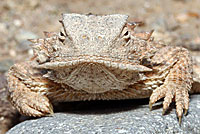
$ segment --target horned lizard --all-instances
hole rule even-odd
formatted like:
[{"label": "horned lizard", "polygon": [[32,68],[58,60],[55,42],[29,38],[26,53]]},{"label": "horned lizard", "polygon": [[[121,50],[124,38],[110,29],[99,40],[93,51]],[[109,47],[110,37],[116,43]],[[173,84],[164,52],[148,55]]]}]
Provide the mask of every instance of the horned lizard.
[{"label": "horned lizard", "polygon": [[189,91],[193,91],[192,86],[193,81],[192,74],[192,62],[190,54],[187,49],[181,47],[171,46],[165,46],[153,40],[152,36],[153,31],[147,32],[135,32],[135,28],[139,23],[127,21],[128,15],[113,14],[115,15],[97,15],[89,14],[85,15],[77,14],[63,14],[61,22],[63,27],[59,33],[49,32],[45,32],[45,38],[31,40],[34,55],[31,60],[16,64],[11,67],[8,73],[9,97],[13,105],[21,114],[39,117],[53,114],[53,110],[52,103],[66,101],[106,100],[115,100],[141,98],[145,98],[150,97],[149,105],[151,110],[153,104],[160,99],[164,97],[163,106],[163,114],[173,100],[176,104],[176,111],[180,123],[182,117],[183,111],[186,115],[189,107]]}]

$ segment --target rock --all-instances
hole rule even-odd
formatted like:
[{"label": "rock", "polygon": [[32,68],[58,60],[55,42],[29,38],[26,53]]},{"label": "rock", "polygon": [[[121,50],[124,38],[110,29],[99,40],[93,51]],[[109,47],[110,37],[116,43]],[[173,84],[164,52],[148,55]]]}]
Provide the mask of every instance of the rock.
[{"label": "rock", "polygon": [[1,33],[7,33],[8,29],[7,28],[7,24],[5,23],[0,23],[0,29]]},{"label": "rock", "polygon": [[192,51],[200,51],[200,44],[195,44],[191,42],[187,43],[186,43],[182,45],[184,47]]},{"label": "rock", "polygon": [[190,50],[196,51],[200,51],[200,36],[198,37],[196,37],[196,38],[192,40],[191,45],[191,49]]},{"label": "rock", "polygon": [[6,78],[5,75],[0,74],[0,89],[5,88],[7,84]]},{"label": "rock", "polygon": [[188,21],[189,19],[189,17],[187,13],[181,13],[176,16],[176,20],[182,23]]},{"label": "rock", "polygon": [[199,19],[200,18],[200,14],[197,12],[192,12],[191,11],[187,12],[181,13],[176,16],[177,21],[181,22],[182,23],[183,23],[190,20],[191,18],[195,18]]},{"label": "rock", "polygon": [[0,74],[0,134],[3,134],[10,128],[15,124],[18,122],[18,113],[16,109],[12,106],[7,98],[8,92],[7,85],[6,76],[2,74]]},{"label": "rock", "polygon": [[32,44],[28,41],[26,40],[28,39],[35,39],[39,37],[35,34],[29,31],[24,30],[20,30],[19,33],[16,34],[15,38],[18,44],[17,46],[17,50],[20,51],[26,51],[30,49],[30,46],[28,45]]},{"label": "rock", "polygon": [[18,27],[22,26],[22,21],[19,19],[15,19],[13,22],[16,27]]},{"label": "rock", "polygon": [[33,9],[37,8],[38,6],[39,8],[40,2],[39,0],[35,0],[33,1],[27,1],[29,2],[29,6]]},{"label": "rock", "polygon": [[0,72],[6,72],[10,67],[11,66],[14,64],[13,60],[9,59],[5,59],[5,60],[0,61]]},{"label": "rock", "polygon": [[[175,108],[169,109],[166,115],[162,116],[162,102],[158,102],[154,107],[153,111],[149,111],[148,103],[148,99],[142,100],[135,100],[113,101],[81,102],[77,102],[71,106],[76,108],[70,111],[69,108],[66,113],[57,113],[52,117],[46,117],[25,121],[17,125],[9,130],[7,134],[44,134],[61,134],[65,133],[68,134],[87,134],[85,133],[98,134],[107,133],[111,134],[140,133],[164,133],[168,134],[175,133],[185,133],[183,134],[192,133],[200,133],[200,95],[191,95],[190,109],[188,115],[183,117],[181,126],[180,127],[175,112]],[[81,103],[77,107],[76,103]]]}]

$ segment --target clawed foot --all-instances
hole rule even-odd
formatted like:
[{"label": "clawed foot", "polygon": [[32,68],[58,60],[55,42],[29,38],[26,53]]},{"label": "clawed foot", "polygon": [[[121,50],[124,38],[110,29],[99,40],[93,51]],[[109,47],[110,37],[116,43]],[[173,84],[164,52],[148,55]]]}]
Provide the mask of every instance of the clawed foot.
[{"label": "clawed foot", "polygon": [[183,86],[179,86],[179,87],[172,83],[166,86],[165,85],[165,84],[153,91],[153,92],[150,98],[149,104],[150,110],[152,109],[152,105],[158,100],[164,97],[163,106],[163,110],[162,114],[165,114],[166,111],[169,107],[170,103],[174,100],[175,100],[176,106],[176,112],[179,119],[179,124],[181,124],[182,115],[184,110],[184,115],[186,115],[189,107],[189,95],[187,90],[185,90]]},{"label": "clawed foot", "polygon": [[[24,115],[38,117],[45,116],[49,116],[53,115],[53,109],[52,105],[49,101],[49,99],[45,96],[41,95],[37,93],[31,92],[15,92],[15,96],[13,96],[12,101],[12,102],[16,108],[20,111],[20,113]],[[17,96],[17,98],[14,97]],[[12,98],[12,95],[11,96]]]}]

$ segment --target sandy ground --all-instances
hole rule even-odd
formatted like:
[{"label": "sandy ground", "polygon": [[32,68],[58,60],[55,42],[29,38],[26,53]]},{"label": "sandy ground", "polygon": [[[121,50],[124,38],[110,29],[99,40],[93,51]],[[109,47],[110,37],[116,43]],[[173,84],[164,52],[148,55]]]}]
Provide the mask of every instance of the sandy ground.
[{"label": "sandy ground", "polygon": [[149,31],[152,29],[156,30],[153,35],[158,40],[162,40],[168,44],[172,44],[181,45],[197,51],[200,47],[200,7],[199,0],[169,0],[165,1],[155,0],[109,0],[57,0],[59,1],[51,0],[42,0],[44,1],[36,0],[0,0],[0,38],[1,36],[0,45],[0,62],[5,59],[10,60],[14,62],[24,60],[24,56],[28,58],[32,55],[28,45],[30,43],[25,40],[28,38],[32,38],[43,37],[43,31],[58,31],[62,27],[58,21],[61,17],[61,13],[83,13],[106,14],[125,14],[129,15],[131,21],[143,21],[144,25],[137,30],[144,30]]}]

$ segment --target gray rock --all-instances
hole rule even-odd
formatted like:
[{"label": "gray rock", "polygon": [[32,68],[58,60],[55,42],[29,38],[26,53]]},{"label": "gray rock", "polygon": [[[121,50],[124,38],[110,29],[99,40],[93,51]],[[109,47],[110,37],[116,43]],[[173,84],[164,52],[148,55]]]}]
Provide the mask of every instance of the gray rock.
[{"label": "gray rock", "polygon": [[0,72],[6,72],[10,67],[11,66],[14,64],[13,60],[9,59],[5,59],[5,60],[0,61]]},{"label": "gray rock", "polygon": [[200,51],[200,42],[199,44],[195,44],[195,43],[190,42],[188,43],[184,43],[186,44],[181,43],[184,44],[182,46],[192,51]]},{"label": "gray rock", "polygon": [[38,36],[32,32],[24,30],[20,30],[15,36],[15,38],[18,44],[16,49],[18,50],[16,51],[26,51],[30,49],[30,46],[28,46],[32,43],[26,40],[29,39],[34,39],[38,38]]},{"label": "gray rock", "polygon": [[10,128],[20,120],[15,119],[18,118],[18,114],[17,110],[13,107],[7,98],[8,94],[7,84],[6,77],[4,74],[0,74],[0,134],[3,134]]},{"label": "gray rock", "polygon": [[139,134],[160,133],[170,134],[174,133],[189,134],[200,134],[200,95],[191,95],[190,109],[188,115],[183,117],[181,126],[179,126],[175,112],[174,105],[170,106],[174,108],[169,109],[166,115],[162,116],[162,103],[158,102],[154,107],[153,111],[149,111],[148,103],[148,99],[146,100],[130,100],[120,101],[88,102],[77,102],[72,104],[75,109],[68,109],[67,113],[57,113],[52,117],[46,117],[25,121],[17,125],[9,130],[6,134],[89,134],[87,133],[94,134],[118,134],[135,133]]}]

